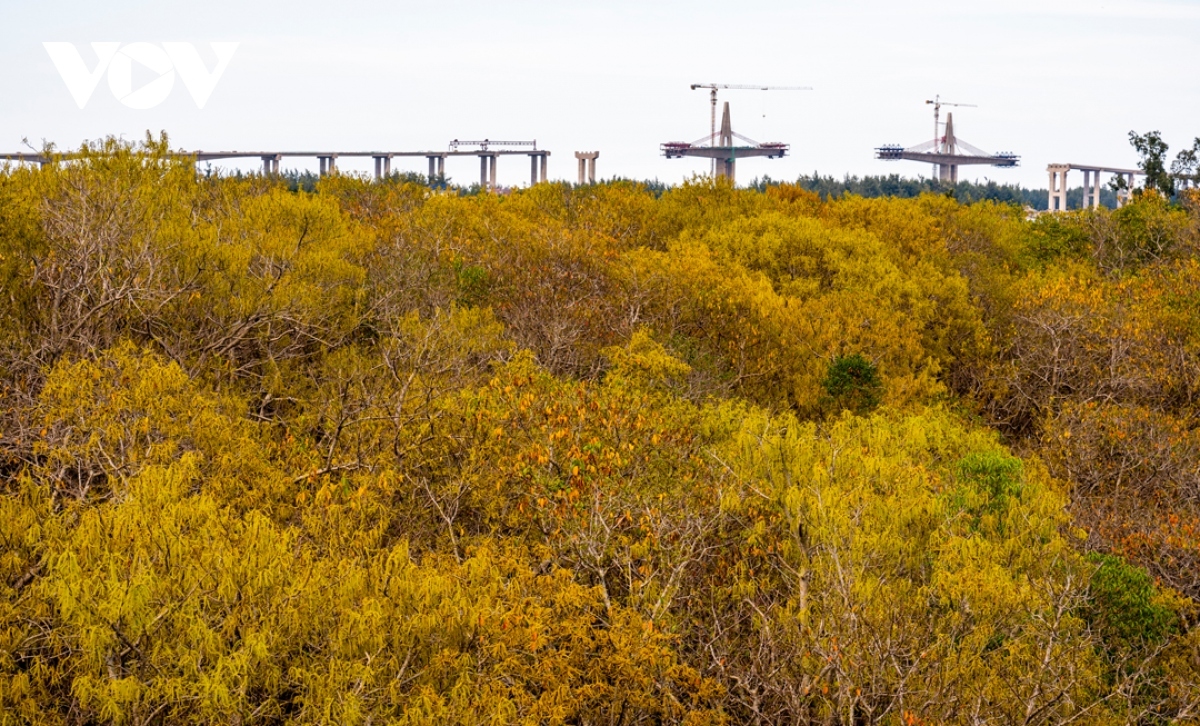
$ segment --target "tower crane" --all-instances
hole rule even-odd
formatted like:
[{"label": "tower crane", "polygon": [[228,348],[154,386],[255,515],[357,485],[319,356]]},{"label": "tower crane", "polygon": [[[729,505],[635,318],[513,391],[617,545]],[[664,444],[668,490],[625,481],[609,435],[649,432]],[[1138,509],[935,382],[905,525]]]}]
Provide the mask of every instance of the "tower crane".
[{"label": "tower crane", "polygon": [[[716,138],[716,124],[715,120],[717,104],[717,90],[813,90],[807,86],[777,86],[734,84],[691,84],[690,88],[694,90],[701,88],[710,89],[711,107],[711,129],[710,144],[715,143],[711,140]],[[716,171],[716,159],[713,163],[713,175]]]},{"label": "tower crane", "polygon": [[[934,106],[935,133],[934,136],[935,141],[941,139],[939,120],[941,106],[970,107],[978,107],[977,105],[971,104],[944,102],[940,101],[940,94],[935,96],[935,100],[926,100],[925,104]],[[941,151],[941,145],[939,141],[937,150]]]}]

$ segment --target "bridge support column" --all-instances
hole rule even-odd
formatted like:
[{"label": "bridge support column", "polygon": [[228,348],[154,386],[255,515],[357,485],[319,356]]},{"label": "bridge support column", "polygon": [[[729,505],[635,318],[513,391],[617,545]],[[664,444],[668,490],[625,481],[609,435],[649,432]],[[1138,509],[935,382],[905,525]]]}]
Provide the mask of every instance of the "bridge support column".
[{"label": "bridge support column", "polygon": [[736,160],[732,158],[720,159],[716,160],[717,174],[718,178],[728,178],[731,183],[736,183]]},{"label": "bridge support column", "polygon": [[539,152],[530,154],[531,164],[531,186],[541,182],[547,182],[547,160],[548,152]]},{"label": "bridge support column", "polygon": [[1050,164],[1047,168],[1049,175],[1048,202],[1047,210],[1053,212],[1066,210],[1067,173],[1071,165],[1063,164]]},{"label": "bridge support column", "polygon": [[596,179],[596,160],[600,154],[597,150],[592,152],[575,152],[575,156],[578,160],[579,164],[578,171],[578,183],[581,185],[585,183],[595,183]]},{"label": "bridge support column", "polygon": [[330,155],[318,155],[320,175],[324,176],[328,174],[333,174],[337,172],[336,164],[337,154],[332,154]]},{"label": "bridge support column", "polygon": [[261,157],[263,162],[263,171],[264,175],[274,175],[279,173],[281,155],[276,154],[274,155],[265,155]]},{"label": "bridge support column", "polygon": [[1120,176],[1124,178],[1126,183],[1125,189],[1117,192],[1117,207],[1122,207],[1132,199],[1132,193],[1134,182],[1134,174],[1130,173],[1120,173]]},{"label": "bridge support column", "polygon": [[486,190],[494,191],[497,184],[497,154],[480,154],[481,168],[480,186]]},{"label": "bridge support column", "polygon": [[1084,180],[1083,185],[1083,199],[1082,204],[1083,208],[1090,208],[1095,209],[1100,206],[1100,196],[1101,188],[1100,181],[1102,169],[1083,169]]},{"label": "bridge support column", "polygon": [[391,155],[377,155],[373,157],[375,163],[374,166],[375,179],[378,180],[384,177],[389,177],[391,173],[390,165],[392,157]]},{"label": "bridge support column", "polygon": [[428,172],[429,180],[432,181],[435,179],[444,180],[445,176],[445,156],[441,155],[427,155],[428,165]]}]

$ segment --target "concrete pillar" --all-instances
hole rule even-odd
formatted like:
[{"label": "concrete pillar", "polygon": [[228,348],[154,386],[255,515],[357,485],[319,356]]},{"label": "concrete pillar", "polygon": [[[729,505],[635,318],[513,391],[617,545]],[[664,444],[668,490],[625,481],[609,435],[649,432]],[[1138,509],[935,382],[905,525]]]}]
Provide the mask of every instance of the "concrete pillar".
[{"label": "concrete pillar", "polygon": [[736,183],[736,162],[734,158],[716,159],[717,174],[718,178],[727,178],[732,182]]},{"label": "concrete pillar", "polygon": [[1101,193],[1100,170],[1096,170],[1094,174],[1093,183],[1093,208],[1099,208],[1101,203]]},{"label": "concrete pillar", "polygon": [[1066,206],[1067,173],[1071,166],[1067,164],[1050,164],[1047,168],[1050,175],[1048,206],[1048,211],[1066,211]]},{"label": "concrete pillar", "polygon": [[261,157],[263,162],[263,171],[265,175],[279,174],[281,155],[276,154],[274,155],[265,155]]},{"label": "concrete pillar", "polygon": [[480,154],[481,166],[481,177],[480,184],[482,188],[494,191],[497,185],[497,155],[493,153],[487,154]]},{"label": "concrete pillar", "polygon": [[538,156],[534,154],[530,154],[529,157],[531,161],[531,176],[530,187],[535,186],[538,182]]},{"label": "concrete pillar", "polygon": [[333,174],[337,172],[336,163],[337,154],[335,154],[318,156],[320,171],[320,175]]},{"label": "concrete pillar", "polygon": [[547,153],[542,153],[540,156],[540,177],[542,182],[546,182],[548,178],[547,170],[548,168]]},{"label": "concrete pillar", "polygon": [[1082,192],[1083,192],[1081,208],[1085,209],[1091,206],[1091,170],[1083,169],[1083,185]]},{"label": "concrete pillar", "polygon": [[428,178],[431,182],[435,177],[436,173],[435,168],[435,162],[438,157],[431,155],[427,157],[428,163]]},{"label": "concrete pillar", "polygon": [[[600,154],[597,150],[592,152],[575,152],[575,156],[579,162],[578,177],[580,185],[585,184],[585,177],[588,183],[595,183],[596,174],[595,169],[596,160]],[[544,167],[544,156],[543,158],[543,169]]]},{"label": "concrete pillar", "polygon": [[1134,181],[1134,174],[1130,173],[1118,173],[1125,179],[1126,185],[1126,189],[1122,190],[1117,193],[1117,206],[1122,207],[1131,200]]},{"label": "concrete pillar", "polygon": [[444,166],[445,162],[445,157],[439,155],[437,165],[437,175],[439,179],[445,179],[445,170]]}]

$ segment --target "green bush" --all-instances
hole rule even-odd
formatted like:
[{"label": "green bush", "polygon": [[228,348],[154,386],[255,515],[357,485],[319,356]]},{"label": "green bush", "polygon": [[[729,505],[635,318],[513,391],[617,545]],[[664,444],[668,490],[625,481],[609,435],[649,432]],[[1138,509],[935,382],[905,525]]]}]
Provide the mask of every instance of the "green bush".
[{"label": "green bush", "polygon": [[860,354],[855,354],[848,356],[838,356],[830,365],[822,382],[822,386],[826,400],[826,407],[836,413],[847,410],[859,415],[865,414],[877,407],[881,400],[883,391],[882,381],[875,365]]},{"label": "green bush", "polygon": [[1129,563],[1115,555],[1092,553],[1087,557],[1097,568],[1092,577],[1089,602],[1085,614],[1086,619],[1110,650],[1117,650],[1158,645],[1177,632],[1177,618],[1172,609],[1163,603],[1157,588],[1146,571]]}]

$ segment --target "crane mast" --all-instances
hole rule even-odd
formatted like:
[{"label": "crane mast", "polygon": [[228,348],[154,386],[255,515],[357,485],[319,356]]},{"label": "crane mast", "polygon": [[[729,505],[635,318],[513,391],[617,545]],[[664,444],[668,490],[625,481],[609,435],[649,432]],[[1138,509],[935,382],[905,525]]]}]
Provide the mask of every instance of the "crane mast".
[{"label": "crane mast", "polygon": [[941,141],[939,119],[941,106],[970,107],[978,107],[974,104],[970,104],[946,102],[940,101],[940,94],[937,94],[934,100],[926,100],[925,104],[934,106],[934,113],[935,129],[934,138],[939,150],[943,150]]}]

